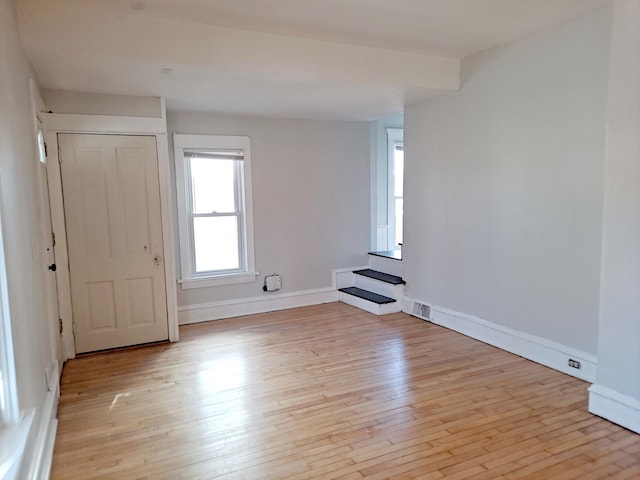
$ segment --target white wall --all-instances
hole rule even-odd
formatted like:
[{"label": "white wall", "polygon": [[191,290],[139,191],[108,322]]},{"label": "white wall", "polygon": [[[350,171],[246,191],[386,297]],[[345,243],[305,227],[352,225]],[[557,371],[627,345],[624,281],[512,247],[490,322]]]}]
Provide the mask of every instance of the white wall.
[{"label": "white wall", "polygon": [[607,119],[606,163],[604,181],[605,189],[598,355],[598,367],[596,383],[590,390],[590,410],[640,433],[640,175],[640,29],[640,0],[618,0],[615,5],[612,38]]},{"label": "white wall", "polygon": [[68,91],[52,89],[42,89],[42,96],[48,111],[58,114],[114,115],[123,116],[136,116],[161,118],[163,114],[163,107],[160,97],[123,95]]},{"label": "white wall", "polygon": [[369,247],[369,124],[365,122],[342,122],[275,119],[178,112],[167,114],[168,131],[186,134],[248,135],[251,139],[255,250],[256,268],[261,274],[255,283],[186,290],[178,289],[178,305],[183,306],[249,297],[270,296],[262,290],[264,274],[279,273],[283,279],[282,294],[330,287],[332,269],[366,264],[366,253]]},{"label": "white wall", "polygon": [[405,224],[404,267],[408,297],[469,315],[595,355],[597,346],[603,189],[602,182],[607,75],[611,10],[603,9],[517,42],[464,59],[461,90],[405,109]]},{"label": "white wall", "polygon": [[2,209],[1,213],[7,269],[10,310],[17,375],[18,397],[20,410],[35,409],[35,415],[26,457],[32,456],[38,427],[47,390],[45,371],[53,359],[49,341],[50,326],[46,321],[46,306],[44,276],[47,267],[41,263],[39,231],[37,176],[36,140],[30,103],[29,87],[30,69],[20,47],[11,0],[0,0],[0,189]]}]

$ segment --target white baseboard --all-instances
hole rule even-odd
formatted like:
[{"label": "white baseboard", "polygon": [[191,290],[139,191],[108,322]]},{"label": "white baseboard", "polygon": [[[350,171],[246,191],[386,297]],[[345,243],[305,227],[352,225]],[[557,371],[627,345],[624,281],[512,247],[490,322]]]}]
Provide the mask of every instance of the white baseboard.
[{"label": "white baseboard", "polygon": [[[583,380],[593,383],[596,377],[597,356],[539,337],[515,330],[469,315],[451,310],[407,297],[404,298],[403,305],[403,312],[419,317],[499,348]],[[416,315],[412,306],[416,303],[429,305],[431,309],[430,319],[424,318]],[[570,358],[580,362],[581,368],[577,369],[567,366]]]},{"label": "white baseboard", "polygon": [[54,363],[53,374],[49,380],[48,390],[45,399],[36,435],[31,457],[29,464],[22,466],[26,474],[24,478],[39,480],[48,480],[50,476],[50,472],[53,458],[55,439],[58,423],[57,418],[57,409],[59,397],[60,372],[58,362]]},{"label": "white baseboard", "polygon": [[631,397],[621,394],[614,390],[600,385],[594,384],[589,389],[589,411],[594,414],[626,428],[636,433],[640,433],[640,401]]},{"label": "white baseboard", "polygon": [[183,325],[240,316],[274,311],[305,306],[334,302],[338,300],[337,291],[333,288],[326,288],[281,294],[273,294],[257,297],[253,297],[185,306],[178,307],[178,314],[179,324]]}]

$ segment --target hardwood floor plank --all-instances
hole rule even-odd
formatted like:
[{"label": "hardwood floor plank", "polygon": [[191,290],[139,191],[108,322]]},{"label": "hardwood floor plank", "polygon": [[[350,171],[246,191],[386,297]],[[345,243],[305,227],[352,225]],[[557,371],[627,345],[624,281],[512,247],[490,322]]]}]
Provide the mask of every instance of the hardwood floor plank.
[{"label": "hardwood floor plank", "polygon": [[401,313],[377,317],[339,302],[181,327],[181,342],[84,356],[66,363],[62,376],[58,427],[51,478],[68,480],[103,479],[147,480],[190,479],[358,480],[365,479],[559,479],[640,478],[640,436],[588,413],[586,383],[435,325]]}]

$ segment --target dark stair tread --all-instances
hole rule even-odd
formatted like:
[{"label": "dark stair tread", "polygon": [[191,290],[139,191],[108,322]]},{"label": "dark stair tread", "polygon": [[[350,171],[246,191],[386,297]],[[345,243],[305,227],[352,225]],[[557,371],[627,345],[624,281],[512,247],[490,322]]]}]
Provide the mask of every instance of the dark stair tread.
[{"label": "dark stair tread", "polygon": [[381,295],[356,287],[348,287],[339,289],[339,291],[373,302],[377,304],[387,304],[396,302],[396,300],[392,298]]},{"label": "dark stair tread", "polygon": [[400,285],[406,283],[401,277],[394,275],[389,274],[371,269],[363,269],[352,272],[353,273],[374,279],[387,283],[394,285]]}]

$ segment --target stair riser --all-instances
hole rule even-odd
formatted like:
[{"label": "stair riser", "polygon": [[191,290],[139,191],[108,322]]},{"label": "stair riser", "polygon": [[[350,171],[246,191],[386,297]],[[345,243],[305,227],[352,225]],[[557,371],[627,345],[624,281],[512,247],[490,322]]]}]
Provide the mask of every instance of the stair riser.
[{"label": "stair riser", "polygon": [[368,255],[369,263],[370,268],[375,270],[394,275],[402,277],[403,276],[402,261],[382,257],[375,255]]},{"label": "stair riser", "polygon": [[350,295],[343,292],[338,292],[338,300],[376,315],[382,315],[399,312],[401,311],[401,302],[397,302],[380,305],[361,298]]},{"label": "stair riser", "polygon": [[354,281],[353,277],[354,275],[352,271],[342,271],[336,273],[335,278],[336,289],[348,287],[354,285]]},{"label": "stair riser", "polygon": [[394,285],[374,279],[360,275],[353,274],[354,286],[382,295],[398,300],[402,300],[404,293],[404,285]]}]

